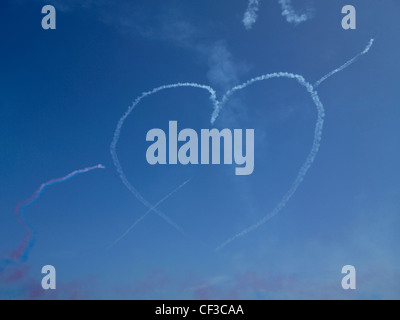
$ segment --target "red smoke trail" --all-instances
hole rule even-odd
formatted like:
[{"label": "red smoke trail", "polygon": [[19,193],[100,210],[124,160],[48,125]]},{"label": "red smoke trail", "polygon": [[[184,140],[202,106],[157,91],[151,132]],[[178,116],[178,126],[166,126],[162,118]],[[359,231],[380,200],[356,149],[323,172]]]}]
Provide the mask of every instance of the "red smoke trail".
[{"label": "red smoke trail", "polygon": [[12,263],[21,262],[25,261],[29,255],[30,251],[34,245],[35,233],[34,229],[26,222],[23,215],[26,208],[37,200],[38,200],[41,195],[45,189],[49,186],[69,180],[78,175],[84,173],[97,169],[102,169],[106,168],[100,164],[95,166],[73,171],[69,174],[63,177],[51,180],[43,184],[35,191],[31,197],[20,203],[16,207],[14,211],[17,221],[25,230],[26,233],[21,243],[16,250],[11,253],[11,257],[0,262],[0,270]]}]

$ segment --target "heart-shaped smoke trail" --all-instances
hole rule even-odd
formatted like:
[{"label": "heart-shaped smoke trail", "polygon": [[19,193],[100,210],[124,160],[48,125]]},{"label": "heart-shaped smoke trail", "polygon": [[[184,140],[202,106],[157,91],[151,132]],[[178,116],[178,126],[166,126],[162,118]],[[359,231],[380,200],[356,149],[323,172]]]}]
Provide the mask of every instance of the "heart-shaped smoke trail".
[{"label": "heart-shaped smoke trail", "polygon": [[14,263],[18,263],[26,261],[35,243],[35,233],[34,229],[26,220],[24,216],[25,209],[39,199],[42,194],[46,188],[55,184],[61,183],[69,180],[78,175],[97,169],[106,169],[103,165],[100,164],[95,166],[73,171],[69,174],[63,177],[51,180],[42,184],[33,194],[31,197],[20,203],[16,207],[14,212],[18,223],[24,228],[26,233],[21,243],[17,249],[12,253],[10,258],[4,259],[0,262],[0,271],[9,265]]},{"label": "heart-shaped smoke trail", "polygon": [[[222,108],[234,93],[247,87],[254,83],[274,78],[286,78],[295,80],[306,89],[317,108],[317,119],[314,132],[314,138],[311,149],[304,163],[301,167],[292,185],[272,212],[263,217],[260,221],[238,233],[233,236],[216,248],[216,250],[220,250],[233,241],[243,236],[256,229],[281,211],[286,205],[304,179],[305,176],[314,161],[319,149],[322,137],[325,112],[323,105],[315,89],[323,82],[336,73],[342,71],[356,61],[362,55],[368,53],[374,42],[372,38],[366,48],[359,54],[345,63],[345,64],[329,73],[316,82],[314,86],[310,83],[301,75],[291,73],[283,72],[272,73],[253,78],[244,83],[233,88],[226,92],[221,101],[217,100],[215,90],[209,86],[195,83],[180,83],[161,86],[149,91],[143,93],[137,98],[120,119],[117,125],[110,148],[110,150],[115,167],[123,183],[133,195],[149,209],[128,231],[128,232],[142,220],[151,211],[157,212],[156,213],[179,231],[183,233],[182,229],[157,208],[157,205],[153,205],[144,198],[137,189],[132,186],[125,174],[119,160],[116,149],[124,122],[134,109],[143,99],[163,90],[185,87],[191,87],[205,90],[210,93],[210,99],[214,107],[214,110],[211,117],[211,125],[216,121]],[[174,191],[162,199],[164,202]],[[128,233],[124,233],[117,241],[126,235]]]}]

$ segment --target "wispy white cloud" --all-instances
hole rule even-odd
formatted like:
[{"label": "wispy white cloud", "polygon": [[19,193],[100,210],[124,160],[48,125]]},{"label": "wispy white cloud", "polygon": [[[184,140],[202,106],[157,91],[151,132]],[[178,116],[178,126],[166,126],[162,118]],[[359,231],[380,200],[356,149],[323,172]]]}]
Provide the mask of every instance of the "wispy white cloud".
[{"label": "wispy white cloud", "polygon": [[195,25],[193,22],[187,20],[182,12],[176,8],[172,8],[169,10],[164,10],[163,14],[153,17],[153,22],[151,26],[140,26],[135,28],[142,37],[153,40],[162,41],[166,42],[186,50],[192,51],[197,59],[208,66],[207,74],[207,78],[210,84],[217,89],[223,91],[227,90],[239,82],[240,75],[249,69],[245,63],[239,62],[235,59],[226,41],[212,36],[212,32],[208,27]]},{"label": "wispy white cloud", "polygon": [[211,84],[218,86],[222,89],[226,90],[236,83],[238,82],[238,67],[234,60],[234,59],[225,42],[219,41],[214,44],[203,49],[208,57],[208,64],[209,68],[207,76]]},{"label": "wispy white cloud", "polygon": [[260,5],[259,0],[249,0],[248,6],[242,21],[246,29],[248,30],[252,29],[253,26],[257,20],[258,16],[259,7]]},{"label": "wispy white cloud", "polygon": [[292,0],[279,0],[279,4],[281,5],[282,10],[282,14],[286,19],[288,23],[293,23],[291,24],[297,25],[310,19],[313,17],[313,10],[309,8],[304,12],[300,14],[296,12],[292,4]]},{"label": "wispy white cloud", "polygon": [[[104,0],[67,0],[63,1],[59,0],[52,0],[58,7],[65,11],[71,11],[75,9],[86,8],[92,8],[100,21],[114,28],[123,34],[135,37],[139,36],[149,40],[168,43],[181,49],[191,51],[196,59],[208,66],[207,75],[208,82],[220,90],[227,90],[234,85],[239,82],[240,74],[248,69],[244,63],[240,63],[235,60],[227,44],[224,40],[213,36],[210,27],[197,25],[193,22],[188,20],[182,9],[171,4],[166,3],[156,9],[138,5],[126,0],[122,0],[112,5],[108,2]],[[256,14],[259,0],[251,0],[249,7],[249,14],[253,16]]]}]

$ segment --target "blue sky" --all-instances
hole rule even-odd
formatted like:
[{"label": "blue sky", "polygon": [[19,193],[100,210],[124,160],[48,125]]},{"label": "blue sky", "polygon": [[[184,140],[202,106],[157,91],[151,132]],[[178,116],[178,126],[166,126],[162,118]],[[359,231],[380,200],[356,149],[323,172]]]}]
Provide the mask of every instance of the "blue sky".
[{"label": "blue sky", "polygon": [[[400,179],[399,92],[399,4],[394,1],[351,1],[357,10],[357,30],[341,29],[341,9],[349,1],[292,1],[296,11],[310,14],[310,19],[297,25],[287,22],[278,1],[261,1],[257,20],[249,31],[242,23],[247,1],[129,1],[2,1],[0,25],[2,44],[0,55],[0,256],[6,257],[19,246],[25,233],[13,216],[15,205],[29,197],[42,183],[80,169],[102,163],[107,170],[92,171],[46,189],[41,198],[26,210],[26,217],[38,235],[27,261],[0,271],[0,299],[90,298],[155,299],[170,298],[301,299],[314,298],[333,299],[398,299],[400,295],[399,245]],[[143,100],[125,122],[117,148],[119,158],[128,179],[148,201],[154,204],[186,180],[191,181],[158,207],[185,231],[183,236],[153,212],[116,245],[108,247],[148,209],[130,193],[121,182],[111,159],[110,145],[118,120],[137,96],[160,85],[182,82],[193,82],[213,86],[219,99],[230,88],[262,74],[284,71],[300,74],[313,83],[363,50],[371,38],[376,38],[372,50],[348,68],[323,82],[317,90],[327,113],[320,150],[303,183],[281,212],[259,228],[217,252],[215,248],[231,236],[260,220],[276,206],[295,178],[311,147],[317,113],[309,94],[295,82],[287,79],[272,79],[247,88],[236,95],[225,106],[215,124],[215,128],[255,128],[255,172],[249,176],[234,176],[234,165],[206,166],[150,166],[146,161],[146,132],[153,128],[167,129],[169,120],[178,120],[178,128],[209,129],[213,107],[203,89],[183,88],[164,91]],[[48,264],[56,266],[58,286],[56,292],[41,291],[41,267]],[[41,28],[41,9],[44,4],[53,4],[57,10],[57,29],[45,31]],[[352,264],[357,269],[357,291],[345,291],[341,288],[342,266]]]}]

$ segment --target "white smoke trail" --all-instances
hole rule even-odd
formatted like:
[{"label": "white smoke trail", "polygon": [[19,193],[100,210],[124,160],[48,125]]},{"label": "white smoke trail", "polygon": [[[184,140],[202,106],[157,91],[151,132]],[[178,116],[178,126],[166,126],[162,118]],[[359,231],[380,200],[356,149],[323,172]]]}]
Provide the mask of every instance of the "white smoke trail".
[{"label": "white smoke trail", "polygon": [[214,105],[214,109],[217,109],[219,104],[216,98],[216,92],[209,86],[202,85],[195,83],[178,83],[176,84],[166,85],[155,88],[150,91],[144,92],[137,98],[120,119],[115,130],[112,142],[110,146],[110,152],[115,166],[120,178],[123,183],[127,188],[142,204],[156,213],[168,223],[181,233],[184,234],[183,230],[174,222],[162,212],[146,200],[134,186],[130,183],[125,174],[121,165],[118,157],[116,148],[120,137],[121,131],[125,121],[134,109],[143,99],[152,95],[160,91],[168,89],[184,87],[190,87],[202,89],[207,90],[210,94],[210,99]]},{"label": "white smoke trail", "polygon": [[249,0],[248,6],[246,11],[244,14],[243,20],[242,21],[247,31],[248,30],[252,29],[253,26],[257,20],[258,16],[259,6],[259,0]]},{"label": "white smoke trail", "polygon": [[292,5],[292,4],[291,0],[279,0],[279,4],[281,5],[282,11],[282,15],[286,18],[287,22],[297,25],[308,20],[313,17],[311,12],[300,14],[300,15],[296,13]]},{"label": "white smoke trail", "polygon": [[108,247],[111,248],[128,235],[132,229],[142,221],[149,214],[157,208],[174,194],[178,191],[190,181],[192,179],[189,179],[180,185],[159,201],[143,215],[138,219],[118,238]]},{"label": "white smoke trail", "polygon": [[216,109],[212,117],[212,122],[214,122],[218,116],[220,109],[235,91],[241,90],[256,82],[267,80],[273,78],[287,78],[297,80],[310,93],[311,97],[315,104],[318,112],[314,135],[314,138],[311,150],[307,157],[290,189],[287,192],[272,212],[267,215],[258,222],[233,236],[216,248],[217,251],[223,248],[230,243],[256,229],[280,212],[286,205],[304,179],[306,174],[314,161],[319,149],[322,137],[325,112],[323,105],[320,100],[318,95],[311,84],[304,79],[301,75],[280,72],[265,75],[251,79],[243,84],[237,86],[227,92],[222,99],[221,103],[218,105],[219,109]]},{"label": "white smoke trail", "polygon": [[282,72],[273,73],[264,75],[251,79],[244,83],[233,88],[226,92],[221,101],[217,103],[211,118],[211,125],[215,122],[218,117],[221,110],[225,103],[226,103],[235,91],[241,90],[254,83],[255,82],[267,80],[273,78],[281,78],[283,77],[288,78],[295,79],[303,85],[307,84],[307,89],[313,91],[313,88],[311,84],[308,84],[302,76],[290,73]]},{"label": "white smoke trail", "polygon": [[314,88],[316,88],[323,82],[338,72],[342,71],[343,70],[355,62],[363,55],[369,52],[374,42],[374,39],[371,39],[369,43],[365,49],[360,53],[353,58],[349,60],[344,64],[338,68],[332,71],[326,75],[324,76],[314,84]]}]

